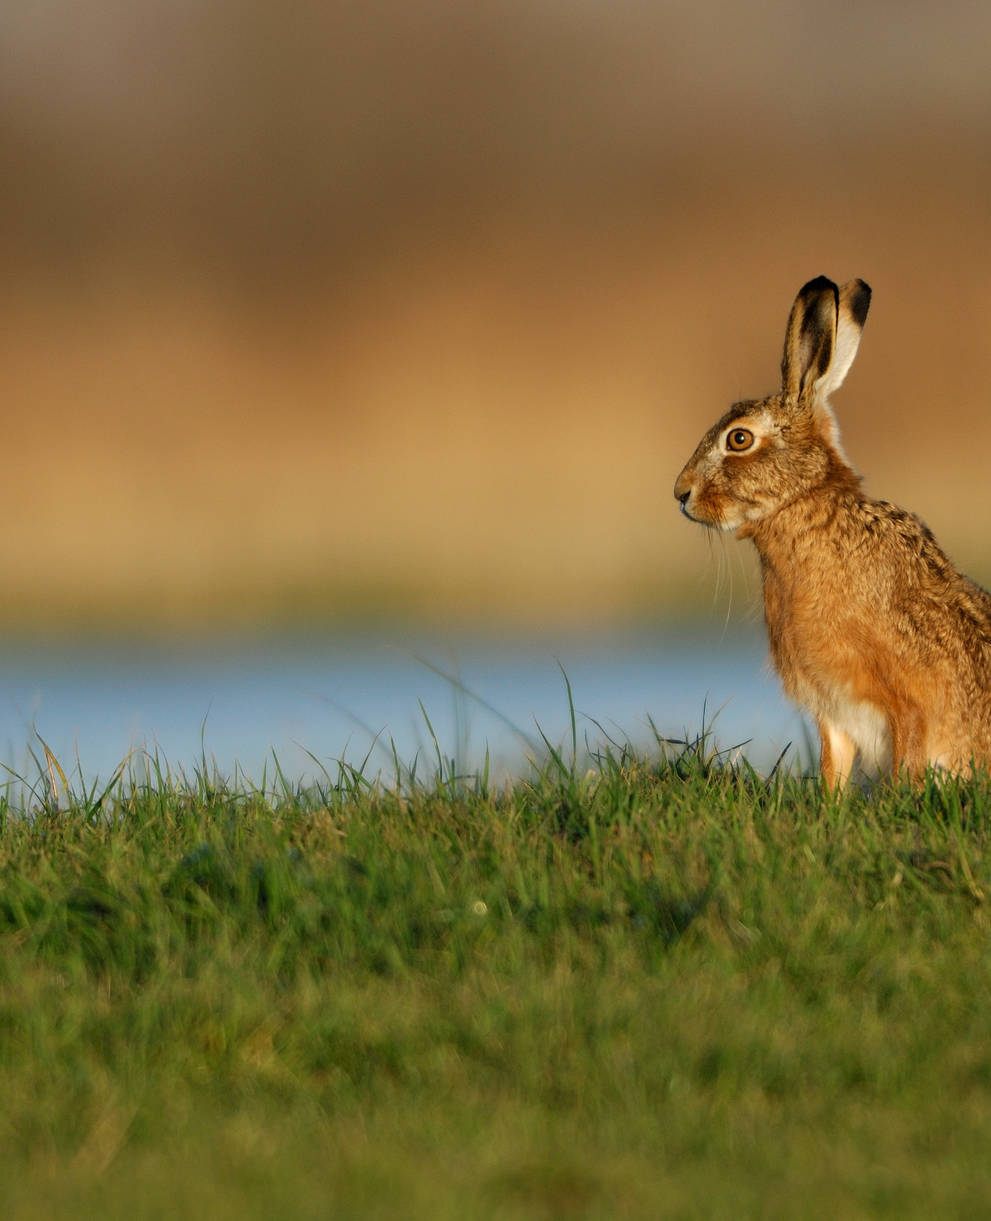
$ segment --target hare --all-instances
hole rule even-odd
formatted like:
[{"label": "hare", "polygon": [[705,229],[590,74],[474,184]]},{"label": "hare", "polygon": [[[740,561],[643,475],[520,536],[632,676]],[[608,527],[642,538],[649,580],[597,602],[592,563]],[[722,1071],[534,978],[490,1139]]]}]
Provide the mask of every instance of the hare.
[{"label": "hare", "polygon": [[857,354],[872,290],[860,279],[838,285],[820,276],[800,289],[787,324],[779,395],[737,403],[707,432],[675,483],[674,494],[687,518],[753,540],[761,562],[765,618],[772,660],[788,695],[814,718],[821,741],[821,780],[831,790],[844,787],[858,762],[863,773],[905,773],[917,781],[929,766],[959,773],[991,764],[991,596],[957,570],[920,519],[890,503],[869,498],[843,450],[829,397],[840,386]]}]

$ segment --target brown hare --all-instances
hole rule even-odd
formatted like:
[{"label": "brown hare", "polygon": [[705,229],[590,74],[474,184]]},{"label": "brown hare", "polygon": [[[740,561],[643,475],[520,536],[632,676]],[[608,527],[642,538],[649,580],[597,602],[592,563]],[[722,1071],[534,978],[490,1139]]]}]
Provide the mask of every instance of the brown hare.
[{"label": "brown hare", "polygon": [[863,772],[905,773],[917,780],[930,765],[959,773],[991,764],[991,596],[956,569],[919,518],[891,504],[867,497],[843,450],[828,397],[840,387],[856,355],[871,298],[870,288],[860,279],[838,286],[822,276],[800,289],[787,324],[779,395],[735,404],[704,437],[678,478],[673,492],[689,519],[752,539],[760,557],[766,625],[773,662],[789,696],[813,716],[821,739],[821,777],[828,788],[843,787],[858,761]]}]

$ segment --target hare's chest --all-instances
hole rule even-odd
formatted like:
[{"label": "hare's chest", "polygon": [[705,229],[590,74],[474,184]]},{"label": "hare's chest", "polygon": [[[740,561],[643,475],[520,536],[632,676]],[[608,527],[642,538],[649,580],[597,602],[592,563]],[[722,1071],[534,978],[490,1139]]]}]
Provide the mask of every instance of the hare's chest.
[{"label": "hare's chest", "polygon": [[849,606],[795,595],[793,588],[765,580],[765,616],[772,660],[788,695],[814,718],[818,726],[837,730],[855,743],[864,771],[881,772],[890,767],[892,744],[889,721],[882,708],[864,695],[872,688],[866,676],[862,650],[854,645],[846,629]]},{"label": "hare's chest", "polygon": [[774,570],[764,570],[764,611],[770,649],[775,667],[792,697],[805,702],[805,689],[810,685],[816,688],[830,687],[843,682],[843,665],[847,648],[842,625],[845,619],[841,597],[823,597],[822,585],[805,584],[793,576],[784,581]]}]

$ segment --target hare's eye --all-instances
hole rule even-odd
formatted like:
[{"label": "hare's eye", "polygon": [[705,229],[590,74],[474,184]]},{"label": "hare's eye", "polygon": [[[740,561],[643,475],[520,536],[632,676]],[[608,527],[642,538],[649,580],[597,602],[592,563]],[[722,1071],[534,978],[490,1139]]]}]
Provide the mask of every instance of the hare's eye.
[{"label": "hare's eye", "polygon": [[742,452],[751,448],[754,443],[754,435],[749,429],[739,428],[730,431],[727,436],[726,440],[727,448],[733,452]]}]

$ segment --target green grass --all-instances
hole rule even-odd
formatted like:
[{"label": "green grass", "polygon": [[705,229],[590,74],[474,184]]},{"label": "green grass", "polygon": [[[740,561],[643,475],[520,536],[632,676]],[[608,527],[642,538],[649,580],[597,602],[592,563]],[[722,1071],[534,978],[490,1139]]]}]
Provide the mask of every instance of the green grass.
[{"label": "green grass", "polygon": [[12,1219],[123,1217],[498,1219],[588,1218],[971,1217],[991,1213],[991,818],[991,782],[985,779],[826,800],[812,781],[724,766],[701,743],[646,760],[618,747],[585,767],[556,751],[527,779],[496,790],[441,763],[431,779],[374,785],[348,766],[315,791],[233,789],[202,774],[178,782],[163,774],[67,799],[58,781],[0,807],[0,1215]]}]

